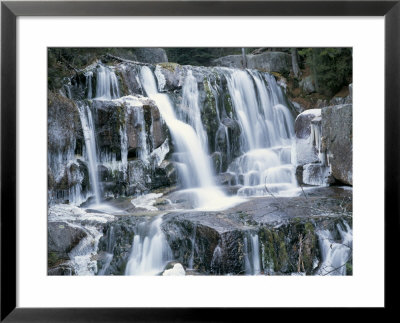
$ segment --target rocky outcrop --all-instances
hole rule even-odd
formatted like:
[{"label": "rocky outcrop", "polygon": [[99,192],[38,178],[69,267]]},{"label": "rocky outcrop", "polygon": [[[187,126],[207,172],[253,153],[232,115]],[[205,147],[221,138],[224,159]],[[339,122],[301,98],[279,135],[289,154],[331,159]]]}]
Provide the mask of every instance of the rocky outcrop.
[{"label": "rocky outcrop", "polygon": [[298,165],[303,165],[311,163],[315,163],[319,162],[318,150],[319,150],[318,142],[320,135],[315,131],[317,127],[312,122],[313,120],[316,121],[320,120],[321,114],[321,109],[310,109],[312,110],[307,110],[297,116],[294,127],[296,138],[296,161]]},{"label": "rocky outcrop", "polygon": [[135,51],[136,60],[140,62],[147,63],[155,64],[163,62],[168,62],[168,58],[166,53],[164,49],[160,48],[136,48]]},{"label": "rocky outcrop", "polygon": [[[295,272],[311,275],[318,271],[323,261],[321,253],[319,232],[326,229],[339,243],[342,238],[337,228],[348,224],[351,228],[352,202],[352,191],[335,187],[326,187],[309,191],[303,196],[287,198],[281,197],[274,199],[266,197],[250,201],[228,210],[217,212],[195,212],[188,210],[184,212],[169,211],[162,219],[162,229],[172,253],[173,261],[164,269],[168,270],[178,263],[182,265],[186,273],[223,275],[228,274],[236,275],[261,273],[268,275],[280,274],[285,275]],[[104,229],[104,235],[99,242],[99,272],[109,275],[123,275],[128,261],[133,239],[139,224],[150,219],[148,215],[133,214],[129,216],[121,216],[116,221],[108,223]],[[106,253],[112,255],[112,260],[106,257]]]},{"label": "rocky outcrop", "polygon": [[352,115],[352,104],[345,105],[333,106],[322,109],[322,131],[326,147],[327,162],[330,166],[332,174],[336,179],[343,183],[351,185],[353,184],[352,170],[353,169],[352,160],[353,148]]},{"label": "rocky outcrop", "polygon": [[[291,55],[281,52],[266,52],[261,54],[255,55],[246,55],[247,66],[245,67],[252,69],[256,69],[267,72],[276,72],[282,74],[288,74],[291,69]],[[237,68],[245,68],[242,55],[230,55],[213,60],[212,63],[215,66],[221,66]]]},{"label": "rocky outcrop", "polygon": [[336,180],[345,184],[352,185],[352,104],[341,105],[325,107],[321,109],[306,110],[297,117],[295,122],[297,178],[300,183],[311,185],[326,185],[333,184]]},{"label": "rocky outcrop", "polygon": [[299,83],[300,88],[301,88],[303,93],[306,94],[310,94],[316,91],[315,90],[315,89],[312,77],[310,76],[306,76],[308,77],[304,77]]},{"label": "rocky outcrop", "polygon": [[87,168],[84,164],[75,160],[75,156],[82,154],[82,147],[84,143],[82,128],[80,123],[79,114],[76,104],[71,100],[60,94],[52,92],[48,92],[48,140],[47,160],[48,162],[48,197],[50,203],[73,201],[76,197],[76,190],[79,189],[79,194],[84,194],[90,190],[87,174]]},{"label": "rocky outcrop", "polygon": [[299,184],[313,185],[317,186],[322,185],[328,185],[333,183],[334,181],[331,175],[331,171],[328,165],[326,165],[325,150],[322,143],[321,116],[321,109],[314,109],[310,110],[307,110],[297,116],[295,123],[296,147],[296,166],[297,164],[296,176]]},{"label": "rocky outcrop", "polygon": [[56,254],[58,258],[63,259],[68,259],[68,253],[78,244],[80,240],[87,236],[86,231],[81,228],[72,226],[65,222],[48,222],[48,233],[49,247],[48,252]]}]

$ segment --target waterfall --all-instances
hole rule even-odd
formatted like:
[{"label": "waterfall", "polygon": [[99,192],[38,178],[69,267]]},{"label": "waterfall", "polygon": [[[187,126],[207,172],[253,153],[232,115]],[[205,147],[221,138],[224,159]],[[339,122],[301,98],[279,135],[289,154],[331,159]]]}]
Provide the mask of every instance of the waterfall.
[{"label": "waterfall", "polygon": [[169,261],[173,260],[172,252],[161,229],[162,220],[162,216],[158,216],[155,220],[150,223],[147,222],[139,224],[135,235],[133,241],[132,249],[126,266],[125,275],[156,275],[162,272]]},{"label": "waterfall", "polygon": [[248,235],[244,237],[245,271],[246,275],[259,275],[261,272],[260,254],[259,249],[259,238],[257,234],[253,233]]},{"label": "waterfall", "polygon": [[233,161],[229,166],[227,171],[235,175],[235,184],[243,186],[238,190],[238,195],[248,196],[285,193],[297,188],[297,183],[294,173],[294,167],[291,162],[292,138],[294,137],[293,120],[290,112],[284,104],[283,95],[273,76],[253,70],[238,70],[223,68],[218,69],[226,77],[229,92],[236,117],[242,131],[240,139],[241,147],[244,154]]},{"label": "waterfall", "polygon": [[[143,66],[141,70],[141,77],[142,85],[148,97],[155,101],[163,118],[169,129],[174,142],[174,146],[178,160],[178,169],[182,178],[182,182],[188,190],[184,193],[192,196],[194,206],[197,208],[208,209],[218,209],[225,208],[233,203],[237,203],[238,201],[228,197],[219,189],[215,185],[210,160],[202,143],[201,134],[199,135],[192,126],[180,120],[176,115],[168,96],[158,92],[155,78],[149,67]],[[196,91],[185,90],[188,95],[193,95]],[[186,102],[193,101],[193,98],[185,98]],[[189,78],[188,86],[193,86]]]},{"label": "waterfall", "polygon": [[184,83],[182,91],[183,91],[182,104],[183,107],[188,110],[188,114],[189,124],[194,128],[202,146],[205,150],[208,146],[208,140],[207,135],[204,129],[201,118],[201,109],[199,105],[199,94],[198,90],[197,81],[190,70],[189,70]]},{"label": "waterfall", "polygon": [[88,105],[82,104],[84,105],[78,105],[78,109],[79,113],[84,136],[85,142],[86,153],[88,161],[88,167],[92,192],[94,195],[96,204],[100,204],[100,191],[98,178],[97,167],[96,141],[95,137],[94,126],[91,110]]},{"label": "waterfall", "polygon": [[105,100],[109,100],[116,99],[120,97],[118,82],[115,72],[108,68],[102,65],[100,65],[97,70],[97,78],[96,95],[96,99]]},{"label": "waterfall", "polygon": [[317,275],[346,275],[346,264],[352,254],[352,242],[353,238],[352,230],[347,222],[343,222],[343,227],[339,224],[336,226],[340,236],[340,240],[335,239],[331,231],[327,230],[319,230],[317,231],[321,253],[322,262],[318,271],[317,270]]},{"label": "waterfall", "polygon": [[86,78],[87,97],[88,99],[92,99],[92,94],[93,96],[92,89],[92,81],[93,73],[94,72],[90,71],[85,74]]}]

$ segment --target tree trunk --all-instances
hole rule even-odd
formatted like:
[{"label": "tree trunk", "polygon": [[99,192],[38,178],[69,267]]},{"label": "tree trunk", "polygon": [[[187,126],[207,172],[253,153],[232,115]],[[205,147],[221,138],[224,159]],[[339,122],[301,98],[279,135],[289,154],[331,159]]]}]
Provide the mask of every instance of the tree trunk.
[{"label": "tree trunk", "polygon": [[245,52],[245,48],[242,48],[242,60],[243,68],[247,68],[247,58]]},{"label": "tree trunk", "polygon": [[318,77],[316,69],[317,63],[317,49],[313,48],[312,49],[312,70],[314,83],[316,92],[319,92],[319,86],[317,77]]},{"label": "tree trunk", "polygon": [[298,63],[297,53],[297,49],[295,48],[291,48],[292,65],[293,71],[294,74],[297,79],[301,74],[300,69]]}]

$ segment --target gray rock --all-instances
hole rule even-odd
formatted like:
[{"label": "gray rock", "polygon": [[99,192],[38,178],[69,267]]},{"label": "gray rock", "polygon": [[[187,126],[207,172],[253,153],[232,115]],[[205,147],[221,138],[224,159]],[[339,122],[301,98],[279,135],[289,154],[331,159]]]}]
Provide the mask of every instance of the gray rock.
[{"label": "gray rock", "polygon": [[331,168],[331,171],[334,178],[346,184],[353,185],[352,172],[352,156],[353,152],[352,135],[352,104],[345,105],[333,106],[322,109],[322,132],[325,139],[326,145],[327,161]]},{"label": "gray rock", "polygon": [[311,76],[306,76],[308,77],[303,78],[299,83],[300,88],[302,89],[303,93],[308,94],[314,93],[315,92],[315,88],[313,82],[313,80]]},{"label": "gray rock", "polygon": [[221,57],[212,61],[212,65],[217,66],[221,66],[235,68],[244,68],[243,56],[241,55],[230,55],[222,57]]},{"label": "gray rock", "polygon": [[[291,57],[289,54],[281,52],[266,52],[256,55],[246,55],[247,63],[247,68],[260,70],[268,72],[276,72],[281,74],[285,74],[290,72],[291,68]],[[231,55],[216,59],[212,61],[212,65],[217,66],[221,66],[239,68],[243,68],[243,57],[240,55]]]},{"label": "gray rock", "polygon": [[81,228],[72,226],[65,222],[48,222],[48,251],[49,253],[53,252],[57,254],[58,258],[68,259],[68,254],[81,240],[87,236],[87,234],[85,230]]},{"label": "gray rock", "polygon": [[180,65],[175,63],[161,63],[156,66],[155,71],[155,75],[157,78],[158,86],[160,91],[174,91],[181,88],[183,84],[184,76],[184,71]]},{"label": "gray rock", "polygon": [[320,162],[319,155],[319,147],[317,147],[316,137],[319,137],[315,130],[320,128],[318,124],[312,124],[312,122],[315,118],[315,122],[321,115],[321,109],[310,109],[312,110],[307,110],[297,116],[295,122],[296,148],[296,157],[297,165],[303,165],[311,163],[315,163]]},{"label": "gray rock", "polygon": [[334,179],[331,174],[330,169],[330,167],[322,164],[317,163],[319,164],[307,164],[303,166],[302,177],[302,181],[304,184],[318,186],[325,186],[334,183]]},{"label": "gray rock", "polygon": [[166,53],[164,49],[160,48],[137,48],[136,50],[135,48],[135,53],[137,61],[145,63],[155,64],[163,62],[168,62],[168,58]]}]

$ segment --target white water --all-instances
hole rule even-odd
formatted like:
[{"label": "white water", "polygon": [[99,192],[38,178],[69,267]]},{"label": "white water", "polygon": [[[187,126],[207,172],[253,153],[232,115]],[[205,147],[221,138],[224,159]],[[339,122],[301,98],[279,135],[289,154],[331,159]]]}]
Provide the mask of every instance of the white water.
[{"label": "white water", "polygon": [[114,219],[114,216],[103,213],[87,213],[82,209],[72,205],[58,204],[50,207],[48,213],[48,222],[64,222],[66,226],[75,227],[86,232],[87,236],[82,239],[70,252],[68,255],[70,260],[66,262],[68,264],[74,269],[75,275],[94,275],[98,272],[96,256],[98,249],[98,243],[103,234],[102,230],[105,223]]},{"label": "white water", "polygon": [[352,254],[352,242],[353,238],[352,230],[348,224],[344,221],[344,228],[339,224],[337,224],[337,228],[341,238],[339,241],[335,240],[332,234],[329,230],[321,230],[317,231],[319,238],[319,242],[321,253],[322,262],[319,269],[317,273],[319,275],[346,275],[346,264]]},{"label": "white water", "polygon": [[[193,127],[178,119],[175,113],[172,105],[167,95],[158,92],[155,78],[149,67],[143,66],[141,70],[141,77],[142,85],[147,95],[156,102],[161,114],[169,129],[173,139],[175,150],[178,154],[179,158],[178,162],[185,166],[178,167],[181,171],[179,176],[183,177],[182,181],[187,187],[186,193],[191,194],[193,198],[194,207],[204,210],[214,210],[223,209],[239,202],[238,199],[228,198],[220,189],[215,186],[211,165],[206,150],[202,143],[202,134],[198,135]],[[191,95],[197,91],[185,91]],[[195,99],[186,99],[187,103]],[[187,84],[192,85],[190,79]]]},{"label": "white water", "polygon": [[207,154],[208,140],[207,135],[204,129],[203,124],[201,118],[201,109],[199,103],[199,94],[198,90],[197,81],[190,70],[189,70],[184,83],[182,90],[183,91],[182,104],[183,108],[188,110],[188,120],[190,125],[194,128],[196,133],[205,152]]},{"label": "white water", "polygon": [[245,261],[245,271],[246,275],[259,275],[261,272],[260,254],[259,249],[259,239],[258,235],[253,233],[254,234],[250,234],[244,238]]},{"label": "white water", "polygon": [[107,67],[100,65],[97,70],[97,76],[96,95],[96,99],[105,100],[109,100],[116,99],[120,97],[119,87],[118,84],[118,80],[114,71]]},{"label": "white water", "polygon": [[88,161],[88,165],[90,180],[91,188],[94,195],[96,204],[100,204],[100,191],[97,170],[97,164],[96,143],[93,120],[91,111],[88,105],[78,105],[78,108],[83,131],[85,140],[86,153]]},{"label": "white water", "polygon": [[169,261],[173,260],[172,252],[161,229],[162,216],[159,216],[150,223],[147,222],[139,224],[134,237],[132,249],[126,268],[125,275],[156,275],[162,272]]},{"label": "white water", "polygon": [[[226,76],[229,91],[239,124],[241,128],[241,147],[245,154],[239,157],[230,164],[228,171],[235,175],[236,183],[243,186],[238,190],[238,195],[248,196],[272,194],[283,194],[291,192],[297,188],[297,182],[294,174],[295,168],[291,161],[291,153],[294,135],[293,119],[287,107],[283,105],[284,101],[282,93],[273,76],[266,74],[262,74],[253,70],[234,70],[220,68],[221,72]],[[264,188],[267,184],[268,192]]]}]

